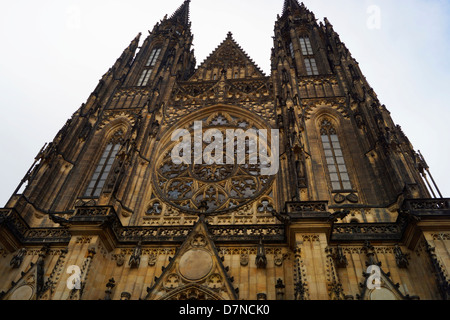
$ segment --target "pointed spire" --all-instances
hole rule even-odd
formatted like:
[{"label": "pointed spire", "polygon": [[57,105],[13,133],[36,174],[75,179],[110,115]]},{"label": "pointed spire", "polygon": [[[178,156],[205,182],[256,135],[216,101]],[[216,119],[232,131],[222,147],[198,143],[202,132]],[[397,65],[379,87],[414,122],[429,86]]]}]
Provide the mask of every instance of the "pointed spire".
[{"label": "pointed spire", "polygon": [[308,21],[316,20],[315,19],[314,14],[307,8],[303,2],[299,3],[298,0],[285,0],[284,4],[283,9],[282,15],[285,16],[289,14],[297,14]]},{"label": "pointed spire", "polygon": [[[288,11],[300,10],[301,8],[300,3],[299,5],[298,0],[285,0],[284,3],[283,10],[283,14],[284,14]],[[302,4],[303,6],[303,3]]]},{"label": "pointed spire", "polygon": [[142,34],[140,32],[131,42],[129,46],[125,49],[120,57],[116,62],[116,64],[112,67],[115,68],[120,68],[121,65],[129,65],[134,57],[137,49],[139,45],[140,38]]},{"label": "pointed spire", "polygon": [[138,35],[134,38],[130,44],[130,46],[125,50],[129,50],[131,52],[135,52],[139,44],[139,43],[142,33],[138,33]]},{"label": "pointed spire", "polygon": [[170,18],[170,19],[180,23],[184,25],[188,25],[189,24],[189,20],[190,8],[189,8],[191,0],[185,0],[183,4],[178,8]]}]

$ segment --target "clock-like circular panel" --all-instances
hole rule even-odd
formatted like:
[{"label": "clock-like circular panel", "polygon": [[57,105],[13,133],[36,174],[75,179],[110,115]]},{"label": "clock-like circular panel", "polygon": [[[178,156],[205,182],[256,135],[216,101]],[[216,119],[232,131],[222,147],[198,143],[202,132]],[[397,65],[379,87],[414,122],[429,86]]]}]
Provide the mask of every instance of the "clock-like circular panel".
[{"label": "clock-like circular panel", "polygon": [[180,260],[179,265],[179,270],[181,275],[187,279],[194,281],[199,280],[203,278],[209,274],[212,269],[213,265],[213,261],[211,255],[207,252],[201,249],[192,249],[183,254]]}]

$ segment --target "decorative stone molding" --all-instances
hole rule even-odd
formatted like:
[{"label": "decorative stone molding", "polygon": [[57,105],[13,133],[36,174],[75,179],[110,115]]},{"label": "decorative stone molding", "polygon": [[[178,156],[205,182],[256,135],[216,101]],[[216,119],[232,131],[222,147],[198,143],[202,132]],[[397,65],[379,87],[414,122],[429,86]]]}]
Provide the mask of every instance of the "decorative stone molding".
[{"label": "decorative stone molding", "polygon": [[306,267],[302,258],[301,248],[297,247],[294,252],[295,256],[294,265],[294,284],[295,300],[309,300],[309,293],[308,284],[306,278],[307,273],[306,271]]},{"label": "decorative stone molding", "polygon": [[332,249],[328,247],[324,250],[327,256],[326,265],[326,277],[330,300],[345,300],[345,296],[343,290],[342,285],[339,279],[338,274],[336,270],[334,259],[334,254]]},{"label": "decorative stone molding", "polygon": [[136,120],[136,114],[128,112],[129,111],[119,110],[106,110],[101,121],[97,127],[97,131],[102,129],[109,123],[115,120],[120,118],[124,118],[128,120],[132,127],[133,126]]},{"label": "decorative stone molding", "polygon": [[59,255],[58,259],[53,269],[44,286],[39,298],[41,300],[50,300],[55,292],[56,286],[59,282],[61,278],[62,273],[63,273],[67,255],[68,251],[68,248],[58,250],[49,250],[49,255],[58,253]]},{"label": "decorative stone molding", "polygon": [[286,203],[286,207],[285,209],[286,213],[294,213],[313,212],[327,212],[328,209],[327,202],[288,202]]},{"label": "decorative stone molding", "polygon": [[93,237],[91,236],[79,236],[81,237],[77,237],[75,243],[78,244],[87,244],[91,243],[91,241]]},{"label": "decorative stone molding", "polygon": [[302,241],[305,242],[312,242],[310,243],[316,242],[320,242],[320,235],[314,234],[312,235],[302,235]]},{"label": "decorative stone molding", "polygon": [[400,240],[402,236],[403,232],[403,226],[396,223],[362,223],[354,224],[335,224],[333,230],[332,241],[359,240],[377,239],[392,240]]},{"label": "decorative stone molding", "polygon": [[450,233],[439,233],[437,234],[431,234],[432,237],[435,242],[437,240],[444,241],[450,240]]}]

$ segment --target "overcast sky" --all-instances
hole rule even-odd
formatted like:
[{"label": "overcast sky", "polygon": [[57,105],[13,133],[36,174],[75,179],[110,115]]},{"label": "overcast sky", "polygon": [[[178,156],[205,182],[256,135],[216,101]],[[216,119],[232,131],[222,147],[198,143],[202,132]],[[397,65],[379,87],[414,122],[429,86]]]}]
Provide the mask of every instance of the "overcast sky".
[{"label": "overcast sky", "polygon": [[[140,32],[145,36],[165,14],[172,14],[181,4],[183,0],[77,0],[3,1],[0,13],[0,106],[1,110],[0,143],[0,208],[5,204],[32,163],[34,158],[44,144],[51,141],[66,121],[88,97],[104,73],[109,69],[132,39]],[[400,125],[416,149],[422,151],[444,196],[450,197],[450,176],[447,167],[450,157],[449,139],[450,135],[450,58],[450,0],[308,0],[304,3],[312,10],[320,21],[327,17],[348,47],[382,103],[386,105],[396,123]],[[197,63],[201,63],[225,38],[229,30],[248,55],[269,75],[270,71],[270,56],[275,19],[282,10],[284,0],[191,0],[191,17]]]}]

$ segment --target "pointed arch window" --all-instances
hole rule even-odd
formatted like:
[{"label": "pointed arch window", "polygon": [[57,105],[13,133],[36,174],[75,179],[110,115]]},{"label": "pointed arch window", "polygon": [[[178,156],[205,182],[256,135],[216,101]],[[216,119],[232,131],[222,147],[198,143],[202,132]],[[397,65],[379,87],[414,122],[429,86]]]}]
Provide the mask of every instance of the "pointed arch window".
[{"label": "pointed arch window", "polygon": [[154,68],[159,57],[161,52],[161,48],[154,48],[151,53],[145,65],[145,67],[138,81],[138,86],[145,86],[147,85]]},{"label": "pointed arch window", "polygon": [[292,59],[295,59],[295,54],[293,44],[291,41],[289,44],[289,51],[291,55]]},{"label": "pointed arch window", "polygon": [[307,75],[319,75],[319,73],[316,61],[309,37],[304,36],[299,38],[302,54],[304,58],[305,68],[306,66]]},{"label": "pointed arch window", "polygon": [[85,197],[92,197],[96,198],[99,197],[105,184],[121,146],[121,141],[120,137],[123,135],[122,131],[119,131],[115,136],[108,144],[105,148],[101,157],[98,163],[95,171],[87,188],[85,193]]},{"label": "pointed arch window", "polygon": [[352,187],[349,176],[348,171],[343,154],[341,145],[337,133],[335,129],[329,120],[323,120],[321,124],[321,138],[323,146],[328,170],[333,191],[346,190],[352,190]]},{"label": "pointed arch window", "polygon": [[309,37],[300,37],[300,43],[302,51],[303,56],[314,55]]}]

